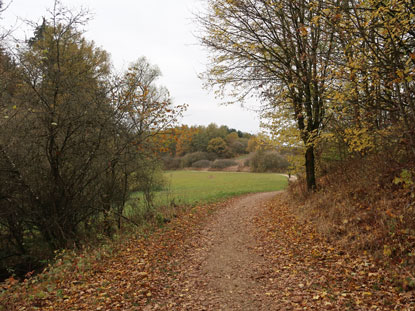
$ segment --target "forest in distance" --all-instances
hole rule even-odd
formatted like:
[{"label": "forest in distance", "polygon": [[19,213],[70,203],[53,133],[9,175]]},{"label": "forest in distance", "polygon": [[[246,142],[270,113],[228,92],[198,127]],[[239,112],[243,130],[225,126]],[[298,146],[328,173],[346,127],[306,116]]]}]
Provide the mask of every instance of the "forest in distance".
[{"label": "forest in distance", "polygon": [[[301,236],[301,242],[317,240],[330,246],[317,245],[309,251],[311,260],[323,260],[339,249],[336,259],[370,257],[382,273],[366,271],[365,277],[379,277],[371,286],[382,296],[386,288],[392,292],[383,307],[414,302],[408,298],[415,288],[415,0],[205,0],[207,10],[196,14],[194,22],[202,29],[197,35],[201,45],[209,51],[209,63],[201,78],[217,94],[241,103],[254,95],[261,103],[262,133],[254,134],[217,124],[188,126],[182,123],[188,104],[175,104],[167,89],[156,83],[162,72],[145,57],[138,58],[122,73],[114,71],[108,52],[83,36],[89,17],[84,11],[69,10],[60,0],[42,21],[34,26],[32,36],[16,45],[7,32],[1,35],[0,50],[0,274],[3,281],[0,291],[0,301],[24,301],[17,293],[20,284],[39,274],[39,281],[49,268],[51,275],[39,282],[48,289],[54,274],[60,279],[72,269],[90,269],[101,255],[88,262],[83,252],[94,249],[111,259],[117,248],[122,253],[129,237],[139,237],[140,250],[155,256],[154,262],[163,261],[143,241],[151,241],[153,233],[178,223],[178,236],[188,234],[211,215],[230,206],[231,197],[285,189],[284,194],[261,213],[270,219],[257,218],[258,226],[277,228],[276,220],[280,215],[287,232],[296,229],[287,239]],[[39,297],[33,293],[33,301],[52,301],[51,296],[64,303],[66,298],[54,286],[52,291],[44,289]],[[358,310],[363,300],[370,299],[367,288],[349,306],[351,310]],[[139,306],[151,303],[153,293],[143,291]],[[312,303],[323,302],[330,293],[310,295]],[[176,193],[201,193],[187,201]],[[68,272],[55,264],[67,262]],[[259,180],[275,184],[274,189]],[[3,0],[0,8],[7,9]],[[144,267],[152,267],[150,261]]]}]

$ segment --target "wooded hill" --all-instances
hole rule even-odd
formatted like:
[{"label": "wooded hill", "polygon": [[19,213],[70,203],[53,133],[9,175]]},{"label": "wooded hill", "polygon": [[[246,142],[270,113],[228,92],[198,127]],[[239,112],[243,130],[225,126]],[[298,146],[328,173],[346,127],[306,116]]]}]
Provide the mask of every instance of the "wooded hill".
[{"label": "wooded hill", "polygon": [[[239,166],[238,170],[242,170],[256,172],[286,172],[289,168],[289,159],[293,152],[290,148],[283,150],[275,146],[266,135],[262,134],[254,135],[212,123],[207,126],[197,126],[189,127],[184,125],[179,127],[173,128],[158,136],[158,143],[163,146],[160,153],[162,157],[164,170],[172,170],[185,168],[202,169],[212,169],[217,170],[224,169],[231,166]],[[233,158],[239,158],[237,161]]]}]

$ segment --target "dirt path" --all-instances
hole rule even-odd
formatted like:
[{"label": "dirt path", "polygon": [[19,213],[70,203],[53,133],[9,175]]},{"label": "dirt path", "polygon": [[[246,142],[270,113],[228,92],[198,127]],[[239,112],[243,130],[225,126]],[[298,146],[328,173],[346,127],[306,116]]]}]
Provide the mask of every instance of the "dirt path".
[{"label": "dirt path", "polygon": [[7,297],[0,295],[0,310],[16,311],[21,310],[85,311],[93,310],[110,311],[114,310],[145,311],[167,310],[246,311],[354,310],[359,311],[390,310],[415,311],[415,292],[399,289],[394,271],[377,264],[375,260],[366,254],[351,253],[329,242],[318,234],[312,222],[299,220],[293,212],[292,201],[288,193],[272,193],[254,194],[207,206],[197,206],[189,210],[152,234],[149,238],[141,237],[123,242],[115,254],[94,262],[92,267],[79,271],[79,260],[74,261],[69,271],[48,280],[40,278],[31,286],[6,285],[10,293]]},{"label": "dirt path", "polygon": [[256,310],[260,311],[345,310],[371,311],[376,310],[415,310],[415,300],[412,292],[404,292],[395,287],[393,274],[376,264],[372,258],[364,254],[352,254],[327,242],[315,230],[312,223],[299,221],[291,210],[290,199],[285,193],[278,193],[255,194],[236,199],[232,203],[223,206],[214,213],[192,237],[183,242],[184,250],[169,266],[173,271],[161,275],[154,298],[144,309],[145,311],[162,310],[193,310],[226,311],[236,310],[245,311]]},{"label": "dirt path", "polygon": [[223,209],[219,210],[193,239],[190,243],[193,247],[189,249],[183,263],[181,262],[173,281],[166,283],[173,286],[166,290],[165,297],[157,300],[148,306],[145,310],[248,310],[269,310],[272,302],[265,294],[265,290],[258,280],[264,277],[267,266],[262,256],[256,251],[257,245],[254,235],[254,226],[253,221],[256,215],[260,213],[265,203],[277,194],[276,192],[250,195],[237,200],[232,204]]}]

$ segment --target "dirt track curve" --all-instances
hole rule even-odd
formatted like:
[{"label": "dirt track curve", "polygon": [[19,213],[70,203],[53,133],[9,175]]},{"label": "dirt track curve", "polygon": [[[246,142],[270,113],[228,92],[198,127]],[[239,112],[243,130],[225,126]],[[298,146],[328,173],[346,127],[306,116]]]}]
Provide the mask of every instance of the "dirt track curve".
[{"label": "dirt track curve", "polygon": [[267,266],[263,258],[255,249],[257,245],[254,236],[253,218],[263,209],[263,205],[278,193],[276,192],[249,195],[239,199],[225,208],[220,210],[211,217],[192,244],[197,246],[190,249],[187,255],[186,262],[181,262],[180,272],[173,283],[173,289],[169,288],[169,294],[163,299],[154,302],[146,307],[146,311],[155,310],[270,310],[273,302],[265,295],[265,291],[258,280],[264,277]]},{"label": "dirt track curve", "polygon": [[248,195],[208,206],[197,206],[172,220],[170,224],[159,229],[147,238],[143,236],[125,241],[114,254],[97,261],[89,268],[54,280],[57,288],[46,295],[36,283],[31,286],[19,286],[8,296],[0,296],[0,310],[14,311],[23,310],[83,311],[90,310],[111,311],[115,310],[142,311],[170,310],[213,311],[257,311],[345,310],[356,311],[415,310],[415,299],[413,290],[403,291],[396,286],[396,272],[380,264],[367,254],[349,251],[331,243],[317,233],[311,221],[300,221],[293,213],[291,199],[286,193],[274,192]]}]

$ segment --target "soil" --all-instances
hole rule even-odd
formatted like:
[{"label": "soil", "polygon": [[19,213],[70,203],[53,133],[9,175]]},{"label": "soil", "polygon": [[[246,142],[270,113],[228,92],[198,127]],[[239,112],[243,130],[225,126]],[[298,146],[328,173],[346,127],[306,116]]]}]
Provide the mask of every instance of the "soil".
[{"label": "soil", "polygon": [[273,311],[328,310],[357,310],[361,311],[384,310],[415,310],[415,300],[412,291],[402,291],[397,288],[394,274],[376,263],[371,257],[364,253],[350,253],[329,243],[317,233],[311,223],[298,221],[291,209],[291,202],[286,193],[273,192],[249,195],[232,201],[219,209],[205,221],[201,228],[183,243],[186,249],[169,267],[175,267],[158,281],[158,290],[145,308],[144,311],[161,310],[221,310],[225,311],[238,310],[246,311],[255,310]]},{"label": "soil", "polygon": [[264,204],[277,194],[277,192],[249,195],[237,200],[212,216],[201,231],[188,243],[194,246],[188,250],[185,258],[179,259],[180,265],[176,274],[167,284],[172,287],[167,288],[153,303],[147,306],[145,310],[267,310],[271,310],[273,302],[266,294],[261,281],[269,268],[261,254],[257,252],[258,244],[255,238],[255,228],[253,220],[264,209]]}]

